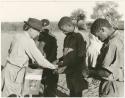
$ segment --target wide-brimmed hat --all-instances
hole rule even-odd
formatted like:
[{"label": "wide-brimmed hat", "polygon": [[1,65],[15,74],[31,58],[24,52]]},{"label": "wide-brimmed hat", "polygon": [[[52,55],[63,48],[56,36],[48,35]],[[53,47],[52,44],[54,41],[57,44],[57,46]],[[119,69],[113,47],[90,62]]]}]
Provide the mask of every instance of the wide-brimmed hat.
[{"label": "wide-brimmed hat", "polygon": [[42,29],[42,24],[40,20],[33,18],[29,18],[28,21],[25,21],[23,22],[32,28],[36,30],[41,31]]}]

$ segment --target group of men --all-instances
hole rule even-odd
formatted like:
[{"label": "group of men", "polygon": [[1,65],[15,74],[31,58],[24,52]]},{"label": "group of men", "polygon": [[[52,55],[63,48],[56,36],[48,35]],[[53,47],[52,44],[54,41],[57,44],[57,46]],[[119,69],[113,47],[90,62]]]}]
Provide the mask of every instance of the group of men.
[{"label": "group of men", "polygon": [[[57,92],[57,86],[59,74],[63,73],[66,74],[66,80],[67,86],[70,92],[70,97],[82,97],[82,91],[88,88],[88,83],[87,78],[95,78],[101,81],[99,88],[99,96],[102,97],[106,96],[111,97],[123,96],[124,89],[124,76],[123,78],[124,71],[123,67],[124,63],[123,61],[124,57],[124,48],[123,39],[121,39],[120,34],[117,30],[114,30],[108,20],[99,18],[95,20],[92,24],[90,29],[90,33],[86,33],[86,28],[75,25],[74,24],[71,17],[64,16],[66,17],[62,17],[58,23],[59,28],[66,36],[64,40],[63,51],[63,55],[61,58],[57,58],[57,42],[55,37],[51,33],[50,35],[49,29],[45,28],[49,22],[46,20],[40,20],[33,18],[29,18],[27,22],[26,20],[23,28],[25,32],[20,34],[16,34],[11,44],[9,51],[9,56],[8,54],[6,65],[2,71],[2,96],[6,97],[7,96],[21,96],[23,89],[24,78],[26,71],[26,67],[28,67],[30,58],[32,64],[38,64],[40,68],[44,69],[41,83],[44,84],[44,97],[55,97]],[[39,43],[37,46],[35,42],[36,37]],[[98,43],[102,43],[103,41],[103,45]]]}]

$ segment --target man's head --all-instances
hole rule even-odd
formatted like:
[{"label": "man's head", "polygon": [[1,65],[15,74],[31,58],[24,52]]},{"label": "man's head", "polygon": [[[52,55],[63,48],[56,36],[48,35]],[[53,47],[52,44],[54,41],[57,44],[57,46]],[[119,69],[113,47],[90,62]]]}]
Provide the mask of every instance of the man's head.
[{"label": "man's head", "polygon": [[75,27],[72,22],[72,19],[70,17],[64,16],[66,17],[62,17],[59,22],[58,25],[59,29],[63,31],[65,35],[66,34],[72,32],[74,32]]},{"label": "man's head", "polygon": [[42,29],[42,24],[40,20],[33,18],[29,18],[28,21],[24,21],[24,23],[25,23],[23,28],[25,32],[26,31],[27,31],[31,37],[32,38],[34,39],[39,36],[40,32]]},{"label": "man's head", "polygon": [[50,22],[48,19],[42,19],[41,21],[42,23],[43,28],[44,27],[49,26]]},{"label": "man's head", "polygon": [[112,34],[113,30],[112,26],[111,25],[108,20],[100,18],[98,19],[96,19],[92,25],[91,28],[91,33],[96,36],[102,41],[104,41]]},{"label": "man's head", "polygon": [[48,35],[49,31],[49,29],[43,29],[43,30],[40,34],[38,40],[38,41],[42,41],[42,39]]},{"label": "man's head", "polygon": [[77,24],[79,30],[87,30],[87,26],[85,21],[83,20],[79,20]]}]

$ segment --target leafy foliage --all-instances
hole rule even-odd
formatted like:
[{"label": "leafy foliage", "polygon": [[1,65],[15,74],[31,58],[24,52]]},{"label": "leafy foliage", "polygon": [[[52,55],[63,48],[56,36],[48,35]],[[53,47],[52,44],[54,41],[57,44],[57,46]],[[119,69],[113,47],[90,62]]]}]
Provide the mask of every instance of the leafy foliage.
[{"label": "leafy foliage", "polygon": [[117,23],[121,18],[123,16],[119,14],[117,10],[118,4],[112,1],[108,1],[106,2],[100,3],[96,3],[96,5],[93,9],[93,14],[91,16],[92,19],[103,18],[108,19],[106,20],[110,20],[109,21],[112,25],[113,27],[117,27]]},{"label": "leafy foliage", "polygon": [[85,11],[81,9],[76,9],[78,10],[74,10],[71,14],[71,17],[76,20],[78,21],[81,20],[85,20],[86,16],[85,15]]}]

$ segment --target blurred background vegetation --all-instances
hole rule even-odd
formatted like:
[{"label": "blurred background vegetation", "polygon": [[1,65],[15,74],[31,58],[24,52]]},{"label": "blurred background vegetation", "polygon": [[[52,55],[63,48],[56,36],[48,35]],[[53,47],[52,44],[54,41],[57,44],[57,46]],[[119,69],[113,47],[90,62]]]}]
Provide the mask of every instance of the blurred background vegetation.
[{"label": "blurred background vegetation", "polygon": [[[15,31],[23,31],[23,24],[25,23],[21,22],[2,22],[1,25],[1,30],[2,32]],[[49,27],[51,31],[52,29],[52,32],[60,32],[59,28],[58,30],[58,24],[57,26],[58,22],[51,22]],[[124,30],[124,21],[118,21],[118,27],[120,30]],[[89,29],[92,23],[92,21],[87,21],[89,22],[85,22],[87,23],[87,26]]]}]

